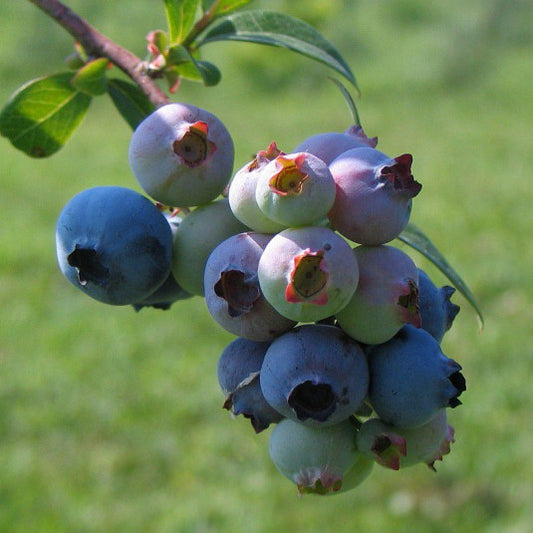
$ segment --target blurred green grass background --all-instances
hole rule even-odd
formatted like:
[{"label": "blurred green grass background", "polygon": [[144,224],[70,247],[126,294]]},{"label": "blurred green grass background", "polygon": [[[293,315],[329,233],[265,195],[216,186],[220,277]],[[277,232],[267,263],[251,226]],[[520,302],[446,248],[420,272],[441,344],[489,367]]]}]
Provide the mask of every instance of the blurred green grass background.
[{"label": "blurred green grass background", "polygon": [[[216,359],[232,337],[212,322],[200,297],[174,305],[169,312],[108,307],[86,298],[62,278],[55,263],[54,224],[61,207],[80,189],[112,183],[139,189],[126,162],[130,131],[105,98],[97,99],[81,127],[62,151],[48,160],[31,160],[0,139],[0,302],[0,532],[293,532],[352,531],[528,533],[533,526],[532,407],[533,252],[532,125],[532,5],[526,1],[481,0],[440,2],[380,0],[275,1],[250,4],[282,10],[314,24],[335,45],[353,68],[363,94],[357,102],[366,133],[379,136],[379,148],[392,155],[409,152],[414,155],[413,173],[425,188],[415,201],[412,220],[425,231],[469,284],[487,320],[481,333],[474,312],[459,294],[453,300],[463,308],[442,347],[463,366],[468,383],[463,406],[449,413],[457,441],[435,475],[422,465],[395,473],[376,466],[370,478],[356,490],[332,498],[297,497],[295,487],[275,470],[268,457],[268,432],[255,436],[247,420],[232,420],[221,407],[223,399],[216,380]],[[274,139],[286,152],[313,132],[342,130],[351,124],[346,105],[322,66],[285,51],[238,43],[205,47],[205,57],[221,66],[223,81],[212,90],[185,84],[175,98],[210,109],[225,122],[236,142],[236,168]],[[62,59],[71,52],[71,38],[28,2],[3,2],[0,24],[0,99],[2,103],[26,80],[63,69]],[[164,26],[162,2],[117,2],[73,0],[67,3],[102,31],[142,56],[145,33]],[[410,255],[442,285],[447,281],[414,251]]]}]

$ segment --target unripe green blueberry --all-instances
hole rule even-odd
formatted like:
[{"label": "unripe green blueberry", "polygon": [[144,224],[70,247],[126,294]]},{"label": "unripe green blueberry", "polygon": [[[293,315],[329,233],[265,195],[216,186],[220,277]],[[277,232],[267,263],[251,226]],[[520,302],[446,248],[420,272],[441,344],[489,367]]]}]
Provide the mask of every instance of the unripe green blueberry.
[{"label": "unripe green blueberry", "polygon": [[214,202],[198,207],[183,218],[174,236],[172,267],[172,272],[177,282],[183,289],[192,294],[202,296],[204,295],[204,269],[208,258],[213,249],[221,242],[231,236],[243,232],[248,229],[232,215],[227,198],[223,198]]},{"label": "unripe green blueberry", "polygon": [[359,450],[368,457],[372,458],[379,464],[391,469],[396,470],[424,462],[435,472],[434,462],[438,460],[442,460],[444,455],[450,452],[450,446],[454,441],[454,428],[447,423],[447,413],[445,408],[439,410],[431,420],[420,426],[413,428],[400,428],[376,418],[370,419],[363,423],[357,435],[357,445]]},{"label": "unripe green blueberry", "polygon": [[349,244],[335,232],[325,227],[306,227],[302,228],[289,228],[275,235],[265,248],[259,262],[258,273],[260,286],[266,298],[279,313],[295,321],[310,322],[321,320],[335,314],[347,304],[356,289],[359,275],[357,262]]},{"label": "unripe green blueberry", "polygon": [[230,135],[223,123],[213,114],[189,104],[173,103],[160,107],[141,122],[133,134],[129,148],[129,159],[132,170],[139,183],[150,196],[163,204],[180,207],[201,205],[212,201],[223,191],[232,174],[234,158],[234,146]]},{"label": "unripe green blueberry", "polygon": [[274,233],[286,228],[286,225],[274,221],[267,217],[259,207],[256,200],[256,189],[258,177],[265,166],[279,155],[282,154],[273,141],[266,150],[259,151],[254,159],[245,165],[235,173],[229,185],[228,196],[230,207],[236,218],[253,230],[262,233]]},{"label": "unripe green blueberry", "polygon": [[349,419],[338,424],[322,428],[308,427],[288,419],[284,419],[272,431],[269,446],[270,456],[275,465],[282,474],[296,484],[300,494],[310,493],[319,494],[337,493],[351,489],[359,484],[369,475],[372,468],[372,462],[358,451],[356,445],[357,428]]},{"label": "unripe green blueberry", "polygon": [[279,223],[292,227],[296,226],[317,225],[327,220],[327,214],[333,204],[336,191],[335,183],[327,165],[317,157],[309,153],[303,152],[280,155],[263,168],[259,175],[256,188],[256,201],[262,212],[269,218]]}]

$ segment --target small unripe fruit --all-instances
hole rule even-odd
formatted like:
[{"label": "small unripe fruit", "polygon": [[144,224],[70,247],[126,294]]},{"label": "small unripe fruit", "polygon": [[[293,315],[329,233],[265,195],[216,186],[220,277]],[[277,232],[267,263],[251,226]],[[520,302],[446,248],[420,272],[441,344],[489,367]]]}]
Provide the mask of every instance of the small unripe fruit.
[{"label": "small unripe fruit", "polygon": [[334,181],[327,165],[314,155],[303,152],[280,155],[263,168],[258,178],[256,189],[256,201],[262,212],[270,219],[287,226],[295,226],[318,225],[327,220],[327,213],[333,204],[336,190]]},{"label": "small unripe fruit", "polygon": [[206,305],[212,317],[228,331],[236,335],[257,341],[268,341],[293,327],[295,323],[277,312],[265,298],[260,288],[257,272],[259,260],[264,248],[273,236],[254,232],[244,232],[228,238],[218,245],[210,255],[206,263],[204,274],[204,290]]},{"label": "small unripe fruit", "polygon": [[435,472],[434,462],[438,460],[442,460],[444,455],[450,452],[450,446],[454,441],[454,428],[447,423],[447,414],[444,408],[439,410],[435,416],[425,424],[409,429],[402,429],[386,423],[379,419],[368,419],[360,428],[357,437],[357,446],[362,453],[373,459],[379,464],[391,469],[396,470],[424,462]]},{"label": "small unripe fruit", "polygon": [[266,298],[279,313],[295,321],[310,322],[327,318],[341,309],[347,304],[354,292],[358,282],[358,268],[355,256],[347,242],[332,230],[322,227],[305,227],[303,228],[288,228],[275,235],[267,245],[259,261],[258,272],[260,286]]},{"label": "small unripe fruit", "polygon": [[231,236],[245,231],[249,229],[233,216],[226,198],[223,198],[197,208],[184,217],[177,230],[174,237],[172,272],[177,282],[190,294],[204,296],[204,269],[208,258],[213,249],[221,242]]},{"label": "small unripe fruit", "polygon": [[355,248],[354,252],[359,268],[359,284],[354,294],[346,306],[336,314],[337,320],[346,333],[356,340],[366,344],[380,344],[390,339],[407,322],[419,328],[420,322],[418,307],[418,272],[415,264],[407,254],[399,249],[389,245],[374,246],[362,245]]},{"label": "small unripe fruit", "polygon": [[338,493],[357,487],[370,473],[374,462],[358,451],[355,443],[357,430],[349,419],[335,425],[322,428],[311,428],[285,418],[275,427],[270,437],[269,448],[271,459],[281,473],[297,485],[300,494],[312,493],[321,495]]},{"label": "small unripe fruit", "polygon": [[412,206],[412,200],[420,191],[421,185],[415,181],[411,173],[412,155],[405,154],[393,159],[375,149],[367,147],[348,150],[336,158],[329,166],[337,187],[337,195],[333,206],[329,213],[329,218],[335,229],[348,239],[360,244],[384,244],[396,238],[406,226],[409,220]]},{"label": "small unripe fruit", "polygon": [[152,198],[164,204],[178,207],[195,206],[207,203],[215,199],[223,190],[231,177],[234,159],[234,146],[230,135],[223,123],[213,114],[189,104],[171,103],[159,108],[142,121],[134,132],[129,146],[129,159],[132,170],[139,183]]},{"label": "small unripe fruit", "polygon": [[259,207],[256,200],[256,193],[257,181],[263,168],[281,153],[273,141],[266,150],[259,151],[254,159],[236,172],[229,185],[228,198],[231,209],[237,219],[250,228],[255,231],[265,233],[274,233],[286,228],[286,225],[274,221],[267,217]]}]

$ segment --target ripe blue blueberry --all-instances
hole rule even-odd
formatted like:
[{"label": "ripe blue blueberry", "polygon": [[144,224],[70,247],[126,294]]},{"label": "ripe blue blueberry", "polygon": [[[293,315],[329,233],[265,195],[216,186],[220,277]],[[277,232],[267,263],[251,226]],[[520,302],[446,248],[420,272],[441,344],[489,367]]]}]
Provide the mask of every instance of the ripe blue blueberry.
[{"label": "ripe blue blueberry", "polygon": [[422,269],[418,269],[419,275],[419,308],[421,320],[421,327],[428,332],[440,343],[444,335],[451,327],[456,316],[460,310],[459,306],[451,302],[450,298],[455,293],[455,289],[450,286],[437,287],[426,273]]},{"label": "ripe blue blueberry", "polygon": [[462,403],[458,398],[467,387],[459,364],[442,353],[439,343],[425,330],[406,325],[388,342],[370,347],[367,351],[370,374],[369,400],[379,418],[388,423],[401,428],[412,428],[426,423],[433,418],[439,409],[458,406]]},{"label": "ripe blue blueberry", "polygon": [[217,372],[219,384],[226,397],[224,408],[229,410],[236,415],[242,415],[249,419],[256,433],[263,431],[272,423],[278,423],[283,417],[267,403],[260,388],[259,375],[266,351],[271,343],[267,342],[260,342],[242,338],[237,338],[226,347],[220,356],[217,367]]},{"label": "ripe blue blueberry", "polygon": [[346,419],[360,407],[367,395],[369,383],[368,367],[365,355],[360,346],[337,327],[319,324],[307,324],[295,328],[275,339],[267,350],[261,371],[260,381],[263,394],[272,407],[285,416],[299,422],[312,426],[324,426],[334,424]]},{"label": "ripe blue blueberry", "polygon": [[165,281],[170,273],[172,250],[172,232],[165,218],[153,203],[137,192],[123,187],[103,186],[85,190],[74,197],[63,208],[56,225],[56,245],[57,259],[62,272],[73,285],[95,299],[108,304],[119,305],[135,304],[155,292]]}]

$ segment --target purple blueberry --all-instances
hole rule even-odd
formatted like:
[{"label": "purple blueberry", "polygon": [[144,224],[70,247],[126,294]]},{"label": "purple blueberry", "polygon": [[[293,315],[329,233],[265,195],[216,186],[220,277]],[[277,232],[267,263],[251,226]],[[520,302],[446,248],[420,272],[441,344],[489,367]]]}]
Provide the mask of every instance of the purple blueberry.
[{"label": "purple blueberry", "polygon": [[242,415],[249,419],[256,433],[263,431],[272,423],[278,423],[283,417],[266,402],[260,388],[259,375],[263,360],[270,343],[254,341],[242,338],[236,338],[223,351],[218,361],[217,370],[219,384],[226,397],[223,407],[236,415]]},{"label": "purple blueberry", "polygon": [[360,342],[367,344],[378,344],[388,341],[407,322],[419,328],[420,320],[418,308],[418,273],[415,263],[404,251],[389,245],[360,245],[353,250],[359,269],[359,283],[349,303],[335,315],[339,324],[349,336]]},{"label": "purple blueberry", "polygon": [[365,354],[359,345],[335,326],[308,324],[297,327],[275,339],[267,350],[261,370],[260,383],[264,396],[273,408],[288,418],[312,426],[323,426],[335,424],[349,417],[360,407],[367,395],[369,383],[369,373]]},{"label": "purple blueberry", "polygon": [[358,281],[358,266],[350,245],[340,236],[330,229],[323,227],[306,227],[302,228],[288,228],[275,235],[267,245],[260,259],[258,269],[259,282],[265,297],[278,312],[290,319],[303,322],[313,322],[329,317],[344,307],[348,302],[356,289]]},{"label": "purple blueberry", "polygon": [[296,152],[307,152],[316,156],[328,165],[337,157],[344,152],[353,148],[368,147],[376,148],[377,142],[377,138],[368,138],[360,126],[352,126],[342,133],[338,132],[329,132],[316,134],[311,136],[300,143],[293,151]]},{"label": "purple blueberry", "polygon": [[367,350],[368,362],[370,374],[369,401],[380,419],[399,428],[413,428],[426,423],[434,417],[439,409],[447,407],[453,408],[461,404],[459,397],[466,388],[466,382],[461,372],[462,368],[457,362],[442,353],[439,343],[427,331],[406,325],[391,340],[383,344],[376,345]]},{"label": "purple blueberry", "polygon": [[419,277],[419,308],[421,320],[421,327],[427,331],[440,343],[444,335],[451,327],[456,316],[460,310],[459,306],[451,302],[451,297],[455,292],[455,288],[448,286],[437,287],[426,273],[422,270],[418,269]]},{"label": "purple blueberry", "polygon": [[223,123],[213,114],[189,104],[171,103],[160,107],[143,120],[134,132],[129,145],[129,159],[132,170],[139,183],[147,193],[156,200],[166,205],[185,207],[205,204],[215,199],[225,188],[232,174],[234,158],[234,146],[230,135]]},{"label": "purple blueberry", "polygon": [[405,154],[393,159],[373,148],[365,147],[348,150],[337,157],[329,166],[337,187],[337,192],[334,204],[329,213],[329,218],[334,228],[346,238],[360,244],[384,244],[396,238],[406,226],[410,217],[413,199],[420,191],[421,185],[415,181],[411,173],[412,155]]},{"label": "purple blueberry", "polygon": [[288,419],[284,419],[272,431],[269,443],[270,456],[277,469],[297,486],[300,495],[309,493],[323,495],[340,493],[354,488],[365,480],[371,472],[374,462],[359,452],[356,446],[357,427],[348,419],[335,425],[321,428],[308,427]]},{"label": "purple blueberry", "polygon": [[249,231],[227,238],[215,248],[208,258],[204,273],[204,294],[207,307],[212,317],[229,332],[248,339],[259,341],[271,340],[294,326],[295,322],[278,313],[265,298],[260,287],[257,272],[259,260],[265,247],[273,236]]},{"label": "purple blueberry", "polygon": [[153,294],[165,281],[170,274],[172,251],[172,232],[165,218],[153,203],[137,192],[123,187],[105,186],[88,189],[76,195],[63,208],[56,225],[56,246],[57,258],[61,271],[72,284],[91,297],[102,302],[115,305],[124,305],[137,303]]},{"label": "purple blueberry", "polygon": [[360,452],[375,460],[379,464],[391,469],[396,470],[421,463],[426,464],[435,472],[434,462],[438,460],[442,460],[444,455],[450,452],[450,447],[454,440],[454,428],[447,423],[447,413],[445,408],[438,411],[434,417],[423,425],[408,429],[401,429],[376,418],[370,419],[363,423],[357,434],[357,445]]}]

